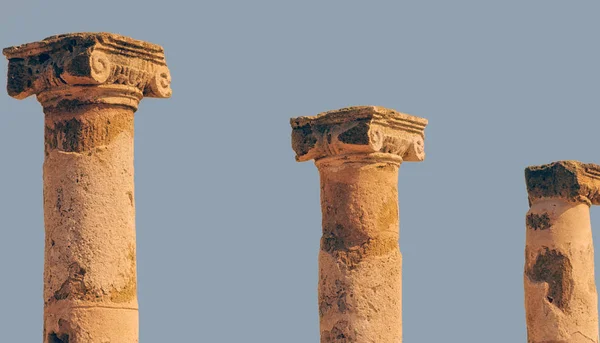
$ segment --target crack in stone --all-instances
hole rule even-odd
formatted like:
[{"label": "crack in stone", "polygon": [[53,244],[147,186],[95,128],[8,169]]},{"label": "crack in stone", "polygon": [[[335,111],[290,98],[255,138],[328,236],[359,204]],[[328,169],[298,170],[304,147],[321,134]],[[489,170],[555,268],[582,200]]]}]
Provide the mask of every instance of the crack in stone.
[{"label": "crack in stone", "polygon": [[573,333],[572,334],[573,337],[574,335],[578,334],[586,339],[587,339],[591,342],[596,343],[598,343],[598,341],[593,339],[590,337],[586,335],[584,335],[581,331],[577,331]]}]

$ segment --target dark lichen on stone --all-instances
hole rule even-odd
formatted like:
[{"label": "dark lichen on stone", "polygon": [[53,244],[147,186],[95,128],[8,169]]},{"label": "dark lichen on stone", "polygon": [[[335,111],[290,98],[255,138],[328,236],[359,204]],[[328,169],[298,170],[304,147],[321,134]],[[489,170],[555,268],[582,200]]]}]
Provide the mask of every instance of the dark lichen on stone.
[{"label": "dark lichen on stone", "polygon": [[534,166],[530,166],[525,169],[525,177],[530,204],[533,199],[548,198],[561,198],[573,202],[585,202],[593,204],[600,204],[600,166],[593,164],[589,164],[568,160],[566,161],[559,161],[544,165]]},{"label": "dark lichen on stone", "polygon": [[[109,145],[119,134],[126,132],[133,137],[133,114],[127,114],[115,112],[98,112],[90,114],[76,115],[68,119],[47,120],[45,128],[45,147],[46,157],[53,150],[57,149],[66,152],[75,152],[80,153],[86,151],[90,151],[96,147]],[[103,111],[107,107],[102,105],[94,105],[98,111]]]},{"label": "dark lichen on stone", "polygon": [[535,230],[545,230],[550,228],[551,226],[550,218],[549,214],[545,212],[541,214],[531,213],[526,216],[526,224],[527,228]]},{"label": "dark lichen on stone", "polygon": [[369,132],[370,126],[368,121],[362,120],[357,125],[342,133],[338,135],[338,140],[343,143],[347,144],[364,145],[368,145],[370,140],[369,136]]},{"label": "dark lichen on stone", "polygon": [[340,320],[335,324],[331,330],[327,330],[322,332],[321,338],[321,342],[326,343],[352,343],[357,342],[356,338],[352,332],[352,328],[349,322],[344,320]]},{"label": "dark lichen on stone", "polygon": [[533,282],[544,282],[548,284],[549,288],[546,297],[547,301],[551,303],[563,311],[567,309],[573,292],[572,265],[568,257],[556,250],[551,250],[545,247],[545,250],[539,253],[533,266],[526,271],[526,276]]},{"label": "dark lichen on stone", "polygon": [[[321,300],[319,304],[319,314],[322,318],[328,311],[336,306],[338,313],[345,313],[353,310],[353,305],[347,300],[348,296],[352,297],[351,293],[346,284],[339,280],[335,280],[335,287],[331,289],[327,287],[326,277],[324,273],[321,273],[322,280],[321,281]],[[329,289],[327,293],[325,289]]]},{"label": "dark lichen on stone", "polygon": [[316,144],[317,140],[310,125],[305,125],[300,127],[292,129],[292,147],[295,152],[299,155],[304,155],[308,153]]}]

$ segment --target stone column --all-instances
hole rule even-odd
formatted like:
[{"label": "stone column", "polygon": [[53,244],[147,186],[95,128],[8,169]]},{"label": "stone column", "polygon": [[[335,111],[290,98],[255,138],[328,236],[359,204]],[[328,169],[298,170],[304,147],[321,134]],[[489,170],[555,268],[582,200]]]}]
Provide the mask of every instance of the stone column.
[{"label": "stone column", "polygon": [[600,203],[600,166],[572,161],[560,161],[546,165],[528,167],[525,172],[530,209],[526,216],[526,237],[524,281],[526,319],[529,343],[561,342],[578,343],[598,342],[598,323],[597,294],[594,276],[594,253],[590,220],[590,205]]},{"label": "stone column", "polygon": [[424,130],[427,120],[379,107],[353,107],[322,113],[313,117],[301,117],[292,119],[292,144],[298,162],[314,159],[320,174],[322,219],[323,232],[319,257],[319,281],[318,285],[321,343],[344,343],[348,342],[365,343],[399,343],[402,339],[401,298],[401,256],[398,243],[399,237],[398,193],[397,186],[399,165],[404,161],[422,161],[424,157]]},{"label": "stone column", "polygon": [[7,89],[11,96],[20,99],[36,94],[45,114],[45,158],[43,167],[45,236],[44,303],[44,343],[138,343],[138,310],[137,293],[133,154],[134,114],[143,96],[165,98],[171,95],[169,71],[166,66],[163,49],[156,45],[113,34],[101,33],[77,33],[50,37],[42,41],[4,49],[3,53],[9,60]]}]

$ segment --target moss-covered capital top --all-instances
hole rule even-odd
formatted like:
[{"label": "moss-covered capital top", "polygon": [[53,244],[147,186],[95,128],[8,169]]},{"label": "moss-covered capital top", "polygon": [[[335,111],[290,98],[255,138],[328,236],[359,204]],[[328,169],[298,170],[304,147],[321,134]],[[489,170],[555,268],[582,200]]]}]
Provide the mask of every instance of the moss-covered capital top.
[{"label": "moss-covered capital top", "polygon": [[291,118],[292,132],[292,146],[295,152],[297,161],[319,160],[326,157],[347,158],[383,154],[399,161],[421,161],[425,158],[424,147],[424,129],[428,122],[426,119],[404,114],[391,109],[373,106],[356,106],[321,113],[316,116]]},{"label": "moss-covered capital top", "polygon": [[166,63],[163,48],[157,45],[110,33],[73,33],[49,37],[41,41],[4,49],[3,54],[9,59],[7,89],[10,96],[21,99],[35,94],[45,108],[58,106],[63,102],[90,103],[102,103],[126,105],[136,108],[139,101],[143,96],[165,98],[171,96],[171,78]]},{"label": "moss-covered capital top", "polygon": [[561,198],[575,202],[583,202],[596,205],[600,204],[600,166],[593,164],[588,164],[575,161],[559,161],[554,163],[538,166],[530,166],[525,169],[525,175],[528,194],[530,203],[537,199],[548,198]]}]

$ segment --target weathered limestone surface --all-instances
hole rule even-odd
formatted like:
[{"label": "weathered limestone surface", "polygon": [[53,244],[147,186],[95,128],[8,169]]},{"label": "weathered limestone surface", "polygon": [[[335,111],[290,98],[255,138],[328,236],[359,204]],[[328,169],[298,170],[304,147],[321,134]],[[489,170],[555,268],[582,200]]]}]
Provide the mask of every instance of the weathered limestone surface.
[{"label": "weathered limestone surface", "polygon": [[109,33],[77,33],[51,37],[42,41],[5,49],[4,53],[9,60],[7,89],[10,95],[19,99],[35,94],[42,105],[45,115],[45,159],[43,168],[45,229],[46,235],[44,285],[44,343],[138,343],[138,309],[137,294],[133,155],[134,113],[142,97],[167,97],[171,95],[169,71],[166,66],[163,50],[160,46]]},{"label": "weathered limestone surface", "polygon": [[526,216],[526,240],[524,278],[526,317],[529,343],[557,342],[580,343],[598,342],[598,325],[597,294],[594,276],[594,257],[589,206],[600,204],[600,166],[572,161],[561,161],[546,165],[528,167],[525,172],[530,208]]},{"label": "weathered limestone surface", "polygon": [[321,343],[397,343],[402,341],[401,265],[403,260],[398,246],[399,232],[398,193],[397,186],[399,165],[404,161],[422,161],[424,157],[424,130],[427,120],[380,107],[363,106],[348,108],[322,113],[314,117],[301,117],[292,119],[292,145],[298,162],[314,159],[320,173],[322,218],[323,232],[319,257],[319,304]]}]

